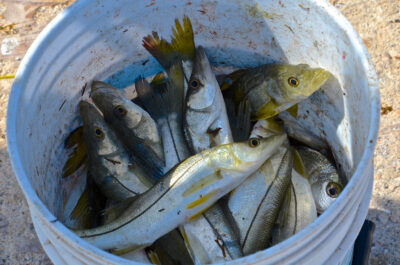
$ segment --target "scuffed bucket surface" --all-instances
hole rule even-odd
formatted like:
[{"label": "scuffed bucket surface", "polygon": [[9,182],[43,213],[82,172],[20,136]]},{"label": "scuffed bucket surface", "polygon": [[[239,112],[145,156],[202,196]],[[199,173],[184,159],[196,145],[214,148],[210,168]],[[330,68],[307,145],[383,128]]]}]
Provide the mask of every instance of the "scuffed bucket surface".
[{"label": "scuffed bucket surface", "polygon": [[[270,249],[245,258],[247,262],[256,263],[262,260],[266,265],[280,260],[291,262],[314,261],[321,264],[338,262],[351,247],[366,215],[372,187],[372,171],[371,162],[379,121],[379,95],[375,73],[365,49],[358,37],[345,19],[325,1],[282,1],[203,1],[199,2],[169,1],[97,1],[81,0],[74,4],[48,26],[35,42],[22,62],[10,96],[7,125],[10,156],[19,181],[37,218],[36,224],[44,234],[51,234],[53,244],[62,238],[61,250],[66,249],[75,255],[88,255],[92,261],[108,264],[122,260],[93,247],[77,237],[56,220],[63,220],[64,207],[70,207],[67,198],[74,192],[78,194],[79,178],[73,177],[63,180],[61,176],[62,168],[67,158],[62,143],[70,131],[79,124],[77,102],[88,97],[88,91],[82,92],[87,83],[94,79],[105,80],[118,88],[125,88],[131,85],[138,76],[155,74],[160,71],[160,67],[141,45],[142,38],[154,30],[162,36],[170,36],[174,19],[187,15],[191,18],[195,31],[196,44],[204,46],[212,64],[218,66],[249,67],[276,61],[294,64],[304,63],[329,70],[335,76],[322,89],[300,104],[299,119],[304,125],[329,142],[342,173],[352,179],[334,205],[311,225],[294,237]],[[342,251],[336,251],[340,244]]]}]

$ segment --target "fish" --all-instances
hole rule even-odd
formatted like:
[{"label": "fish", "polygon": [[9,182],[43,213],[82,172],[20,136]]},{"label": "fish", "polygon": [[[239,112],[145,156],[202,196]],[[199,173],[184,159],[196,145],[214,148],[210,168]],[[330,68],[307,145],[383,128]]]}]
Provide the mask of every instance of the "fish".
[{"label": "fish", "polygon": [[292,174],[291,183],[286,196],[285,201],[282,206],[272,238],[272,244],[274,245],[279,243],[299,232],[311,223],[317,218],[317,212],[316,207],[312,193],[310,184],[306,178],[299,174],[296,170],[292,169]]},{"label": "fish", "polygon": [[302,126],[301,122],[296,119],[288,113],[284,111],[279,114],[278,117],[283,123],[283,128],[290,138],[292,138],[299,142],[312,148],[313,149],[321,151],[324,150],[328,150],[329,148],[328,144],[322,139],[314,133],[312,131],[308,130]]},{"label": "fish", "polygon": [[[149,53],[153,55],[160,64],[166,71],[168,78],[164,92],[162,95],[162,105],[166,110],[167,115],[166,124],[167,127],[171,136],[172,144],[176,152],[178,161],[182,161],[187,158],[190,154],[182,129],[183,127],[184,100],[187,88],[187,84],[183,67],[181,54],[169,42],[164,39],[161,39],[156,32],[143,38],[143,46]],[[182,36],[182,41],[184,41],[186,37]],[[177,46],[179,42],[176,41],[175,46]]]},{"label": "fish", "polygon": [[98,81],[93,81],[91,89],[91,97],[96,106],[100,109],[104,116],[105,121],[113,128],[126,147],[130,150],[136,163],[146,170],[152,179],[157,180],[163,176],[164,172],[165,163],[162,143],[156,123],[146,111],[123,96],[117,89],[106,83]]},{"label": "fish", "polygon": [[137,196],[122,215],[110,223],[93,229],[73,231],[79,236],[95,246],[116,253],[132,250],[141,249],[152,244],[157,239],[179,226],[196,218],[213,205],[216,201],[236,187],[263,164],[288,137],[284,134],[262,139],[251,139],[247,141],[217,146],[190,157],[171,170],[146,192]]},{"label": "fish", "polygon": [[189,87],[186,99],[186,108],[184,120],[184,130],[186,138],[192,153],[197,153],[217,145],[228,143],[233,141],[232,135],[227,114],[224,100],[219,86],[203,48],[200,45],[197,50],[192,73],[189,83]]},{"label": "fish", "polygon": [[244,255],[248,255],[269,247],[275,222],[279,214],[279,210],[283,203],[290,184],[292,168],[293,168],[293,154],[291,148],[281,144],[277,152],[270,158],[254,173],[230,194],[228,199],[227,206],[232,218],[236,225],[240,235],[240,242]]},{"label": "fish", "polygon": [[[184,130],[186,138],[192,153],[197,153],[218,145],[233,143],[233,139],[223,97],[217,81],[212,71],[210,64],[202,46],[199,46],[192,64],[193,68],[189,83],[189,87],[186,96],[186,109],[184,123]],[[239,242],[239,239],[225,215],[220,202],[218,202],[209,209],[203,213],[200,217],[185,225],[183,229],[186,235],[186,242],[194,260],[198,260],[202,264],[221,262],[235,259],[243,256]]]},{"label": "fish", "polygon": [[341,193],[343,189],[343,184],[335,167],[328,159],[319,152],[310,148],[303,146],[297,146],[296,150],[300,156],[305,173],[305,177],[309,179],[318,214],[322,214],[337,198]]},{"label": "fish", "polygon": [[[224,262],[244,256],[239,242],[239,237],[224,211],[223,202],[219,201],[196,219],[187,224],[182,228],[185,235],[185,241],[192,256],[192,258],[200,264],[206,264]],[[196,126],[202,130],[206,137],[210,137],[207,134],[206,124],[207,120],[202,119],[208,112],[211,118],[221,119],[225,124],[228,123],[228,126],[224,126],[226,131],[230,133],[229,121],[227,121],[227,113],[222,103],[221,105],[222,94],[220,93],[218,85],[215,85],[213,75],[210,71],[209,66],[205,67],[207,72],[201,74],[207,73],[212,75],[209,79],[213,85],[200,88],[210,92],[215,93],[215,99],[211,106],[207,108],[207,112],[204,113],[198,109],[191,110],[191,114],[186,113],[186,118],[192,119],[193,123],[197,118],[200,122]],[[232,115],[228,117],[232,122],[236,131],[237,141],[243,141],[249,138],[250,126],[250,120],[249,111],[245,108],[249,105],[241,104],[243,112],[239,112],[237,116]],[[219,141],[206,141],[202,148],[209,148],[214,145],[219,144],[231,143],[233,137],[228,137],[221,137]],[[193,142],[194,146],[191,152],[197,152],[201,150],[199,145],[195,144],[199,142]],[[207,97],[196,95],[198,102],[207,102]],[[205,56],[204,51],[201,51],[200,59]],[[196,71],[201,71],[199,66],[195,66]],[[205,58],[201,60],[209,60]],[[185,124],[189,125],[189,122]]]},{"label": "fish", "polygon": [[117,201],[126,199],[146,191],[152,184],[149,177],[144,170],[133,162],[130,155],[117,136],[104,120],[100,112],[91,104],[85,101],[80,101],[79,105],[79,109],[83,122],[83,138],[86,146],[88,157],[88,170],[99,188],[108,199]]},{"label": "fish", "polygon": [[312,68],[305,64],[294,65],[277,63],[275,64],[268,64],[253,68],[245,69],[240,69],[227,76],[225,81],[221,86],[224,90],[224,95],[233,99],[236,107],[244,99],[249,99],[252,111],[251,114],[253,120],[267,119],[276,115],[283,111],[288,109],[307,98],[324,84],[330,76],[329,72],[321,68]]}]

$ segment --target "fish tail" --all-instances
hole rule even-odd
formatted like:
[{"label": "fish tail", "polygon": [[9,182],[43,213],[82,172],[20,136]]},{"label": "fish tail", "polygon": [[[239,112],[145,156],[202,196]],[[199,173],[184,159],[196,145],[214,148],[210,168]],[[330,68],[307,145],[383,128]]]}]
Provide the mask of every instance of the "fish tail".
[{"label": "fish tail", "polygon": [[195,48],[194,35],[192,25],[190,19],[186,16],[184,16],[183,21],[183,27],[178,19],[175,20],[175,28],[171,29],[173,30],[172,42],[171,43],[173,47],[180,55],[184,61],[193,61],[196,53]]},{"label": "fish tail", "polygon": [[174,64],[180,60],[178,54],[171,44],[165,40],[159,37],[157,32],[153,32],[152,35],[145,36],[143,39],[143,47],[152,55],[153,55],[163,68],[167,70]]},{"label": "fish tail", "polygon": [[88,173],[85,189],[81,195],[74,209],[70,214],[70,218],[77,220],[79,228],[84,229],[88,229],[100,225],[99,218],[98,219],[100,210],[104,207],[106,199],[97,186],[94,181],[90,176],[90,173]]},{"label": "fish tail", "polygon": [[[161,91],[165,84],[161,84],[158,86],[151,85],[144,79],[140,79],[135,82],[136,91],[141,102],[149,113],[153,119],[157,120],[166,115],[165,113],[164,104],[161,94]],[[160,81],[156,81],[157,83]]]}]

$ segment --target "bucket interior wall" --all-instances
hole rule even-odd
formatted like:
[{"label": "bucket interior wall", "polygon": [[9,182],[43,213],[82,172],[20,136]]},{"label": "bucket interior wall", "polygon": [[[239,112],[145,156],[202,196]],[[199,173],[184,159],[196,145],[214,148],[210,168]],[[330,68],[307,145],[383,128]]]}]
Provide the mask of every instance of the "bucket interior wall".
[{"label": "bucket interior wall", "polygon": [[99,1],[79,1],[75,4],[84,7],[65,17],[57,26],[59,33],[40,45],[45,45],[47,52],[33,56],[37,66],[29,71],[28,81],[18,105],[17,130],[18,151],[25,170],[35,190],[45,205],[61,220],[71,192],[78,194],[82,189],[82,177],[76,175],[62,180],[62,169],[67,159],[63,143],[68,134],[80,124],[77,106],[79,100],[88,98],[91,79],[105,80],[118,88],[130,87],[138,76],[147,76],[159,72],[161,68],[142,46],[142,37],[156,30],[161,36],[169,38],[174,19],[188,15],[193,23],[196,44],[204,46],[212,64],[221,66],[250,67],[270,62],[306,63],[313,67],[327,68],[334,76],[322,89],[300,104],[299,119],[304,125],[329,143],[340,167],[346,176],[351,176],[360,160],[367,143],[371,106],[366,73],[358,55],[361,51],[351,45],[347,33],[313,1],[281,1],[240,1],[236,0],[206,1],[110,1]]}]

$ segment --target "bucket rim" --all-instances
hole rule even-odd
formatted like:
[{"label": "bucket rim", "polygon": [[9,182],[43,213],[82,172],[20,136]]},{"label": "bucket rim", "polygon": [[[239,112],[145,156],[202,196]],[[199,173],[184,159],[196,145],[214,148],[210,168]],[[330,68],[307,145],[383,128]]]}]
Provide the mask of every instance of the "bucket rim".
[{"label": "bucket rim", "polygon": [[[28,50],[19,67],[10,92],[7,110],[6,132],[7,136],[7,143],[10,160],[19,184],[23,191],[30,206],[35,208],[49,227],[63,238],[70,245],[87,253],[102,257],[112,262],[126,263],[126,259],[121,258],[95,247],[79,237],[57,220],[40,199],[32,186],[21,162],[16,139],[17,125],[17,110],[23,90],[29,80],[32,70],[35,64],[35,58],[40,57],[46,45],[62,32],[62,28],[73,18],[76,11],[93,3],[89,0],[78,0],[68,7],[51,21],[38,36]],[[359,51],[358,56],[361,62],[361,67],[367,76],[369,97],[371,101],[370,123],[367,142],[360,161],[344,190],[332,206],[313,222],[314,226],[318,226],[329,220],[336,207],[346,204],[346,199],[362,179],[365,171],[369,169],[368,165],[372,159],[377,140],[380,120],[380,96],[378,80],[370,55],[358,34],[347,19],[333,6],[327,0],[309,0],[319,8],[345,31],[352,46]],[[296,240],[305,239],[310,232],[312,227],[308,226],[296,235],[270,248],[236,260],[236,261],[259,260],[267,258],[272,252],[277,251],[281,252],[296,244]],[[140,264],[132,261],[128,264]]]}]

